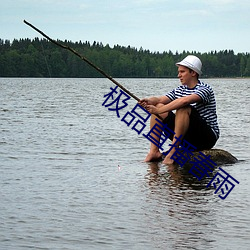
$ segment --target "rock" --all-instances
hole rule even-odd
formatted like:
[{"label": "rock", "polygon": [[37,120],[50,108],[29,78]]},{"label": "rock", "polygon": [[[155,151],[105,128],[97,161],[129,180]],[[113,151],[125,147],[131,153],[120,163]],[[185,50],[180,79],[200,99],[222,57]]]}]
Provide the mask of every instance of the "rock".
[{"label": "rock", "polygon": [[[210,155],[211,157],[209,158],[213,161],[218,165],[227,164],[232,164],[237,162],[239,160],[230,153],[224,150],[220,149],[209,149],[211,150],[206,150],[200,151],[204,154],[208,156]],[[199,154],[199,152],[194,152],[194,157],[197,157]]]},{"label": "rock", "polygon": [[193,152],[193,156],[191,156],[191,159],[186,163],[185,164],[186,167],[193,165],[192,163],[189,163],[196,160],[193,158],[201,159],[197,156],[200,155],[201,158],[203,156],[199,153],[201,152],[205,155],[207,156],[211,156],[210,159],[218,165],[229,164],[237,163],[238,159],[228,152],[224,150],[220,149],[209,149],[211,150],[207,150],[197,151]]}]

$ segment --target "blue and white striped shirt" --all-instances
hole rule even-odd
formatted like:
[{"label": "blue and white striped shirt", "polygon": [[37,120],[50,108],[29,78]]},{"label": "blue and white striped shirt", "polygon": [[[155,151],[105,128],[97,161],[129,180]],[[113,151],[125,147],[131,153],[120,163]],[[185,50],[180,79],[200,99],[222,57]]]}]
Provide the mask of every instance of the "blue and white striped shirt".
[{"label": "blue and white striped shirt", "polygon": [[211,128],[215,134],[217,139],[219,138],[219,134],[220,134],[217,120],[216,107],[216,103],[214,93],[212,88],[208,85],[200,81],[198,81],[198,83],[195,87],[191,89],[186,86],[187,85],[182,85],[174,89],[165,95],[172,101],[181,97],[187,96],[192,94],[196,94],[200,97],[202,101],[198,103],[189,104],[192,106],[197,110],[203,120],[207,121],[206,122]]}]

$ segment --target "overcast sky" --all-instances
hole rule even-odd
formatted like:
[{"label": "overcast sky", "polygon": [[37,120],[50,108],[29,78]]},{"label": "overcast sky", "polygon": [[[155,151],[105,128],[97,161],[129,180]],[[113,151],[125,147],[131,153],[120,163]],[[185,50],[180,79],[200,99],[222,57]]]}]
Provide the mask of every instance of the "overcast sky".
[{"label": "overcast sky", "polygon": [[185,0],[181,1],[173,0],[0,0],[0,38],[12,40],[12,39],[42,37],[23,22],[24,19],[40,29],[49,36],[55,39],[78,41],[97,41],[112,46],[118,44],[124,46],[129,46],[162,52],[171,50],[173,52],[186,50],[190,51],[209,52],[213,50],[220,50],[231,49],[237,52],[250,52],[250,0]]}]

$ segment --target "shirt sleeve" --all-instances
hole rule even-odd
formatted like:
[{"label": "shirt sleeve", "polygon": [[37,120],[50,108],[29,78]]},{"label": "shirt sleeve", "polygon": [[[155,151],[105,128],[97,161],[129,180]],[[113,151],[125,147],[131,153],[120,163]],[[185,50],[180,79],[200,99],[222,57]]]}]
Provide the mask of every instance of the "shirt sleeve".
[{"label": "shirt sleeve", "polygon": [[202,102],[206,104],[210,102],[211,98],[211,97],[213,94],[213,92],[211,88],[205,86],[203,87],[202,87],[196,90],[195,93],[196,94],[202,99]]},{"label": "shirt sleeve", "polygon": [[175,89],[173,89],[173,90],[167,93],[166,96],[172,101],[176,99],[177,99],[175,92]]}]

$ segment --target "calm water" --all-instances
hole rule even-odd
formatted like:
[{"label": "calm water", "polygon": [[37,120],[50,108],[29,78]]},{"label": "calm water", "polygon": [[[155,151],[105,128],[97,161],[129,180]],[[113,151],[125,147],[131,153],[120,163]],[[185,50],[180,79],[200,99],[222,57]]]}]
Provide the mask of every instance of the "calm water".
[{"label": "calm water", "polygon": [[[238,164],[221,166],[240,182],[225,200],[221,200],[212,189],[205,188],[210,179],[200,182],[194,176],[187,173],[182,169],[167,167],[161,164],[148,164],[142,162],[148,150],[149,142],[142,136],[133,131],[117,118],[115,113],[102,106],[103,95],[109,92],[109,88],[114,85],[106,79],[0,79],[0,203],[0,249],[250,249],[250,184],[250,79],[209,79],[205,81],[213,86],[217,99],[221,136],[215,147],[226,149],[240,160]],[[179,84],[177,79],[120,79],[119,81],[138,97],[163,94]],[[121,115],[133,108],[136,102],[131,99],[128,103],[128,107],[121,111]]]}]

